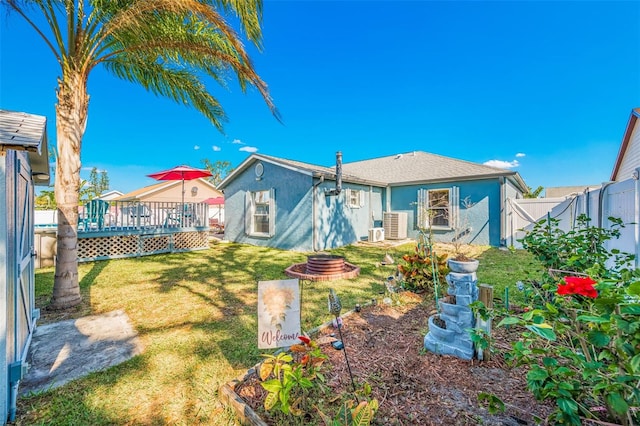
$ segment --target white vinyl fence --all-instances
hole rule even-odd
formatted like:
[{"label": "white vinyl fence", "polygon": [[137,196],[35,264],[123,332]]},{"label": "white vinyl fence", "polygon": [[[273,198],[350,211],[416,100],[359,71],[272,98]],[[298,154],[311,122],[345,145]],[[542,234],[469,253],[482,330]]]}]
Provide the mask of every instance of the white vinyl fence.
[{"label": "white vinyl fence", "polygon": [[610,240],[607,245],[608,250],[615,249],[636,255],[636,268],[638,265],[639,245],[640,199],[640,183],[636,178],[620,182],[607,182],[597,189],[561,198],[541,199],[508,199],[506,207],[507,219],[507,245],[517,248],[522,248],[521,242],[517,241],[524,236],[526,231],[533,229],[533,224],[549,217],[560,220],[559,227],[566,232],[576,227],[576,218],[581,214],[586,214],[591,220],[589,225],[598,226],[608,230],[612,224],[608,217],[620,218],[625,226],[621,231],[621,235],[619,239]]}]

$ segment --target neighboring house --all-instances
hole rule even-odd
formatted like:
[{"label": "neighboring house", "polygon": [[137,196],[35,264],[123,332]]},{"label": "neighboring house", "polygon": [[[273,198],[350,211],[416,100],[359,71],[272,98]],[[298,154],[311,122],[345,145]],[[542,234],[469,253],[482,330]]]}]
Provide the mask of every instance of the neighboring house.
[{"label": "neighboring house", "polygon": [[14,420],[18,387],[27,367],[26,358],[39,313],[35,307],[34,270],[34,185],[49,185],[49,173],[46,118],[42,116],[0,110],[0,421]]},{"label": "neighboring house", "polygon": [[386,157],[343,164],[339,153],[335,168],[326,167],[258,154],[251,155],[217,186],[225,193],[225,205],[228,215],[225,225],[225,240],[303,251],[317,251],[333,248],[376,237],[375,231],[384,228],[388,239],[416,238],[420,221],[426,227],[429,216],[434,237],[437,241],[450,241],[459,233],[470,243],[498,246],[504,243],[506,229],[504,207],[507,198],[519,198],[527,188],[519,173],[437,155],[418,151]]},{"label": "neighboring house", "polygon": [[[122,201],[164,202],[182,202],[182,181],[179,180],[175,181],[162,181],[156,184],[144,187],[114,198],[111,200]],[[184,181],[184,202],[195,203],[199,203],[209,198],[222,196],[222,192],[218,191],[215,186],[205,179],[196,179]]]},{"label": "neighboring house", "polygon": [[113,200],[123,195],[125,195],[121,192],[116,190],[110,190],[100,195],[97,199],[108,201]]},{"label": "neighboring house", "polygon": [[574,196],[574,195],[584,193],[600,188],[602,186],[599,184],[595,185],[568,186],[554,187],[549,187],[545,188],[545,194],[544,198],[556,198]]},{"label": "neighboring house", "polygon": [[635,170],[640,167],[640,124],[638,119],[640,116],[640,108],[634,108],[631,112],[630,116],[622,141],[617,158],[615,162],[611,176],[611,181],[623,181],[632,178],[638,179],[638,176],[635,176]]}]

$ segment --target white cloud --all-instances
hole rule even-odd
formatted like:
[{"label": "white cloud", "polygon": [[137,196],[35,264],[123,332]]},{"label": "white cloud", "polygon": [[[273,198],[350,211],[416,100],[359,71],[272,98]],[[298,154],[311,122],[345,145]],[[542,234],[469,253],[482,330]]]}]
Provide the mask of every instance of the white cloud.
[{"label": "white cloud", "polygon": [[514,156],[517,158],[525,157],[527,155],[524,153],[518,153]]},{"label": "white cloud", "polygon": [[247,146],[239,149],[239,151],[250,152],[250,153],[254,153],[258,151],[258,148],[256,147]]},{"label": "white cloud", "polygon": [[194,148],[194,150],[199,150],[200,148],[200,146],[199,145],[195,145]]},{"label": "white cloud", "polygon": [[238,139],[234,139],[232,142],[232,144],[243,144],[244,146],[244,142],[242,142],[242,141]]},{"label": "white cloud", "polygon": [[519,166],[520,165],[518,161],[518,160],[509,161],[497,160],[490,160],[483,163],[483,164],[487,166],[505,169],[514,168]]},{"label": "white cloud", "polygon": [[214,145],[213,144],[212,149],[213,151],[217,152],[222,150],[222,148],[218,146]]}]

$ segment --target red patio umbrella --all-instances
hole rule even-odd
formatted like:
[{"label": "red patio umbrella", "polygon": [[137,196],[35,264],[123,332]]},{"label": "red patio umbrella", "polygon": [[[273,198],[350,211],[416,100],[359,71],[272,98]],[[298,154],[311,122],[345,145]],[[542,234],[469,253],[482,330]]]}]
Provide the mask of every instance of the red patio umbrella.
[{"label": "red patio umbrella", "polygon": [[203,202],[213,206],[218,205],[224,205],[224,197],[212,197],[204,200]]},{"label": "red patio umbrella", "polygon": [[184,205],[184,193],[185,195],[184,184],[184,180],[191,180],[199,178],[211,176],[213,174],[207,170],[199,169],[184,165],[180,165],[171,169],[147,175],[147,176],[157,180],[182,180],[182,202]]}]

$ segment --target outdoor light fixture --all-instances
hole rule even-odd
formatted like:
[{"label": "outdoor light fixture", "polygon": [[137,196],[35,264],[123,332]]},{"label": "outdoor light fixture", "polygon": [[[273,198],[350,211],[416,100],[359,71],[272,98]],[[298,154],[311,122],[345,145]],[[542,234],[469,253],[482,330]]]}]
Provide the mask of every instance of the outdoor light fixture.
[{"label": "outdoor light fixture", "polygon": [[192,196],[196,196],[198,192],[198,187],[195,186],[191,188],[191,192]]},{"label": "outdoor light fixture", "polygon": [[40,172],[35,172],[33,173],[32,174],[33,178],[37,180],[46,180],[50,178],[50,176],[48,173]]}]

